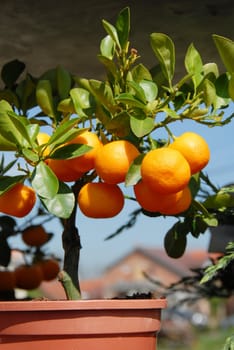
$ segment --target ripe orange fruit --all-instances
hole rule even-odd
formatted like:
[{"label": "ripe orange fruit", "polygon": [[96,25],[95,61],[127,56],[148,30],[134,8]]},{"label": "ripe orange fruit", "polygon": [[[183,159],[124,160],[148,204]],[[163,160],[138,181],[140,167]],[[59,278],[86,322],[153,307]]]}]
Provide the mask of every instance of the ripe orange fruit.
[{"label": "ripe orange fruit", "polygon": [[3,193],[0,197],[0,212],[9,215],[21,218],[25,216],[30,213],[30,212],[33,208],[36,202],[36,196],[35,192],[32,188],[25,185],[21,183],[18,183],[12,187],[7,191]]},{"label": "ripe orange fruit", "polygon": [[191,193],[188,187],[176,193],[170,194],[162,194],[155,191],[149,188],[145,182],[141,181],[134,185],[134,191],[137,201],[143,209],[152,212],[158,212],[162,214],[173,215],[179,214],[179,213],[183,212],[188,209],[190,205],[192,200]]},{"label": "ripe orange fruit", "polygon": [[166,215],[176,215],[182,213],[187,210],[190,206],[192,201],[192,197],[191,192],[188,186],[182,190],[176,193],[171,195],[172,196],[173,196],[168,203],[163,206],[160,210],[160,213]]},{"label": "ripe orange fruit", "polygon": [[41,283],[43,279],[43,274],[42,269],[41,269],[39,264],[34,264],[32,265],[22,265],[15,269],[16,287],[22,289],[29,290],[36,289]]},{"label": "ripe orange fruit", "polygon": [[92,132],[88,131],[84,131],[73,139],[67,144],[75,144],[73,143],[87,145],[93,147],[89,151],[82,155],[81,156],[70,159],[68,159],[69,167],[75,170],[80,173],[83,172],[83,173],[88,171],[94,168],[94,163],[97,151],[102,147],[102,143],[96,134]]},{"label": "ripe orange fruit", "polygon": [[88,183],[83,186],[80,191],[77,199],[79,207],[82,213],[88,217],[95,218],[108,218],[113,217],[120,213],[124,205],[124,198],[123,194],[121,190],[117,185],[98,182],[99,183]]},{"label": "ripe orange fruit", "polygon": [[143,159],[141,166],[141,172],[142,180],[153,190],[159,193],[164,194],[168,194],[175,193],[181,190],[187,186],[189,182],[191,175],[189,164],[180,152],[170,148],[166,147],[152,150],[147,153]]},{"label": "ripe orange fruit", "polygon": [[209,147],[205,139],[196,133],[192,132],[186,132],[181,135],[174,140],[169,146],[172,149],[178,150],[185,158],[188,162],[190,166],[191,170],[191,174],[194,174],[202,170],[208,163],[210,159],[210,152]]},{"label": "ripe orange fruit", "polygon": [[43,273],[43,280],[48,281],[50,281],[56,278],[60,270],[59,262],[54,259],[47,259],[45,260],[40,261],[40,266]]},{"label": "ripe orange fruit", "polygon": [[[39,146],[41,146],[48,143],[49,139],[50,139],[50,135],[46,133],[42,132],[39,132],[37,136],[37,141]],[[50,151],[49,147],[45,147],[42,152],[43,156],[48,156],[50,152]]]},{"label": "ripe orange fruit", "polygon": [[22,233],[22,240],[29,246],[33,246],[37,247],[41,246],[47,242],[49,238],[49,236],[45,230],[41,225],[34,225],[36,226],[31,226],[25,229]]},{"label": "ripe orange fruit", "polygon": [[124,140],[116,140],[118,141],[113,141],[106,144],[98,150],[95,161],[95,169],[99,177],[105,182],[111,184],[117,184],[125,181],[125,178],[130,166],[133,161],[140,153],[138,149],[132,144],[128,141]]},{"label": "ripe orange fruit", "polygon": [[13,271],[6,270],[2,270],[1,272],[0,270],[0,291],[6,291],[13,290],[15,287],[15,275]]},{"label": "ripe orange fruit", "polygon": [[78,171],[73,167],[71,163],[71,159],[63,160],[65,159],[47,159],[47,164],[52,170],[59,180],[65,182],[70,182],[75,181],[82,177],[84,174],[84,172]]}]

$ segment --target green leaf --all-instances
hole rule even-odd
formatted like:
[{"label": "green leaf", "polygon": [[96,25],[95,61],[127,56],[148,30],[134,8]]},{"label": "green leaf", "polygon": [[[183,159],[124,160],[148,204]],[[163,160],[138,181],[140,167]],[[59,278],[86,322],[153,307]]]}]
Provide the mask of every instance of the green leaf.
[{"label": "green leaf", "polygon": [[74,107],[76,112],[79,117],[87,116],[87,114],[83,111],[86,109],[90,108],[91,104],[90,103],[90,93],[86,90],[82,88],[74,88],[70,90],[70,95],[73,102]]},{"label": "green leaf", "polygon": [[187,242],[186,232],[182,232],[185,230],[184,224],[180,222],[176,222],[167,233],[164,239],[164,245],[166,252],[169,256],[173,258],[177,258],[181,257],[184,253],[186,248]]},{"label": "green leaf", "polygon": [[203,78],[202,72],[203,74],[203,63],[201,57],[199,53],[196,49],[193,44],[189,44],[191,45],[189,46],[185,56],[185,66],[188,73],[192,75],[192,79],[194,84],[195,90],[201,82]]},{"label": "green leaf", "polygon": [[125,185],[126,187],[130,186],[134,186],[141,178],[141,164],[144,157],[144,154],[142,154],[135,158],[134,160],[130,166],[130,167],[126,176],[125,181]]},{"label": "green leaf", "polygon": [[119,114],[114,118],[107,121],[106,126],[105,124],[106,129],[117,136],[121,138],[123,138],[129,135],[130,131],[130,117],[128,113],[124,111]]},{"label": "green leaf", "polygon": [[234,102],[234,73],[232,73],[229,81],[228,90],[230,97]]},{"label": "green leaf", "polygon": [[39,161],[39,157],[37,153],[36,153],[30,149],[26,148],[23,148],[22,151],[23,155],[25,158],[26,159],[34,163],[37,163]]},{"label": "green leaf", "polygon": [[132,132],[138,137],[142,137],[150,133],[154,128],[154,119],[146,116],[141,113],[142,114],[136,115],[132,115],[130,119],[130,124]]},{"label": "green leaf", "polygon": [[128,93],[123,93],[116,97],[116,101],[119,102],[123,102],[121,103],[127,104],[131,106],[136,107],[143,109],[145,107],[145,103],[144,103],[140,101],[135,97],[132,94]]},{"label": "green leaf", "polygon": [[25,178],[25,176],[19,175],[17,176],[0,176],[0,195],[1,195],[15,185],[20,182],[24,180]]},{"label": "green leaf", "polygon": [[92,149],[92,147],[84,144],[77,144],[73,143],[75,144],[71,144],[60,147],[50,154],[50,158],[57,159],[68,159],[81,156],[82,155],[86,153]]},{"label": "green leaf", "polygon": [[39,80],[39,81],[36,87],[36,99],[38,104],[41,109],[45,114],[45,115],[50,117],[54,119],[55,117],[55,110],[52,92],[52,88],[50,80]]},{"label": "green leaf", "polygon": [[143,90],[147,101],[150,102],[154,101],[156,98],[158,93],[158,89],[156,84],[152,81],[146,80],[142,80],[139,84],[140,86]]},{"label": "green leaf", "polygon": [[53,198],[57,193],[59,188],[59,182],[57,178],[53,172],[44,162],[40,162],[35,168],[32,175],[32,186],[40,197],[46,198],[49,199]]},{"label": "green leaf", "polygon": [[202,84],[203,95],[204,101],[207,107],[211,106],[216,104],[216,89],[214,85],[210,80],[207,79],[206,78]]},{"label": "green leaf", "polygon": [[169,83],[170,86],[174,75],[175,65],[175,49],[173,41],[165,34],[161,33],[152,33],[150,36],[150,40],[151,46],[160,64],[161,68],[162,71],[166,79]]},{"label": "green leaf", "polygon": [[96,98],[98,102],[99,103],[103,104],[107,109],[111,111],[113,109],[114,101],[113,94],[111,88],[108,83],[92,79],[92,80],[89,81],[90,86],[92,90],[92,92]]},{"label": "green leaf", "polygon": [[120,44],[121,48],[125,51],[128,45],[128,41],[130,29],[130,12],[129,7],[126,7],[120,12],[117,18],[116,25],[116,27]]},{"label": "green leaf", "polygon": [[133,81],[128,81],[128,83],[127,83],[134,91],[134,98],[135,98],[140,101],[144,104],[146,104],[147,100],[146,99],[145,93],[143,89],[140,85],[140,84],[137,83]]},{"label": "green leaf", "polygon": [[214,34],[213,36],[212,36],[215,43],[217,49],[225,67],[226,67],[227,71],[231,73],[234,73],[234,59],[233,61],[234,53],[234,41],[225,37]]},{"label": "green leaf", "polygon": [[74,195],[69,186],[61,182],[59,184],[59,188],[57,194],[54,195],[53,198],[49,198],[41,197],[40,199],[43,204],[50,213],[56,216],[61,218],[66,219],[70,217],[74,208],[75,203],[75,199]]},{"label": "green leaf", "polygon": [[121,46],[119,40],[117,31],[115,27],[111,24],[105,20],[103,18],[102,22],[103,26],[106,31],[111,37],[115,43],[118,47],[120,50],[121,48]]},{"label": "green leaf", "polygon": [[57,87],[60,99],[64,99],[68,97],[69,96],[69,92],[71,88],[72,82],[71,74],[65,69],[61,66],[58,66],[56,70],[57,76]]},{"label": "green leaf", "polygon": [[108,72],[111,73],[112,76],[116,78],[118,73],[117,70],[115,63],[110,59],[104,56],[100,55],[98,55],[98,59],[104,64]]},{"label": "green leaf", "polygon": [[1,73],[1,77],[3,81],[7,87],[12,88],[15,84],[17,80],[24,70],[25,68],[25,64],[22,62],[16,59],[13,60],[5,64],[2,69]]},{"label": "green leaf", "polygon": [[114,55],[115,44],[111,36],[109,35],[106,36],[106,37],[101,40],[100,49],[101,55],[109,59],[109,60],[113,60],[112,59]]},{"label": "green leaf", "polygon": [[51,146],[57,145],[64,143],[72,138],[76,136],[76,134],[80,133],[81,131],[80,129],[76,129],[74,128],[80,120],[79,118],[75,118],[70,120],[69,120],[60,124],[59,125],[51,136],[48,143]]},{"label": "green leaf", "polygon": [[139,64],[135,66],[134,67],[132,70],[132,76],[134,81],[138,83],[143,80],[152,80],[152,77],[149,70],[142,64]]}]

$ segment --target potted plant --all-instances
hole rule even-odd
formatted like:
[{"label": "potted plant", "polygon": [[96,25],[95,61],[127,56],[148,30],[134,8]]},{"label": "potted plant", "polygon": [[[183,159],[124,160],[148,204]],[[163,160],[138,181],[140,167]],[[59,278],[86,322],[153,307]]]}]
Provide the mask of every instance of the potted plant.
[{"label": "potted plant", "polygon": [[[165,249],[170,256],[179,257],[186,249],[186,236],[190,233],[197,237],[209,226],[216,225],[217,221],[202,202],[197,200],[201,182],[206,178],[202,171],[209,161],[210,153],[208,145],[204,139],[192,131],[181,135],[173,135],[169,126],[187,119],[211,127],[223,125],[231,121],[232,116],[223,117],[224,110],[233,100],[234,43],[229,39],[214,34],[213,38],[227,71],[221,74],[216,63],[204,64],[199,53],[193,44],[189,46],[185,56],[186,75],[174,83],[175,63],[175,49],[173,41],[164,33],[151,33],[150,42],[158,64],[150,70],[141,62],[137,50],[131,47],[129,40],[130,26],[130,8],[125,8],[118,14],[115,26],[103,19],[102,23],[107,34],[101,41],[99,59],[106,69],[105,80],[90,79],[74,76],[64,68],[59,66],[46,72],[37,78],[28,73],[20,79],[26,65],[17,60],[7,63],[2,69],[2,77],[5,87],[0,93],[0,147],[2,151],[10,152],[15,156],[13,162],[3,166],[1,179],[0,212],[11,217],[26,217],[39,201],[46,212],[60,219],[63,225],[62,242],[64,250],[64,265],[59,277],[70,300],[62,301],[11,301],[0,303],[0,338],[2,350],[17,347],[21,349],[41,349],[46,346],[51,349],[68,347],[79,349],[87,348],[98,349],[116,348],[141,349],[153,349],[156,345],[156,335],[159,330],[161,310],[166,306],[165,299],[80,300],[80,291],[78,274],[79,256],[81,245],[76,220],[77,210],[92,218],[111,218],[123,210],[125,200],[136,200],[139,204],[141,212],[148,216],[175,215],[179,220],[165,236]],[[158,130],[166,129],[167,137],[163,139],[158,138]],[[11,166],[18,165],[17,172],[11,173]],[[5,235],[5,250],[9,249]],[[139,324],[143,319],[143,329]],[[130,326],[129,334],[126,326]]]}]

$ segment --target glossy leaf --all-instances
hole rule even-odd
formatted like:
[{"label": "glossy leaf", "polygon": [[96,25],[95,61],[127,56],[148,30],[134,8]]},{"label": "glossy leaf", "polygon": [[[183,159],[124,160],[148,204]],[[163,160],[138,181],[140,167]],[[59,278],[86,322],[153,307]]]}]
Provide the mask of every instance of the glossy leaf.
[{"label": "glossy leaf", "polygon": [[41,197],[40,200],[41,200],[43,204],[49,212],[57,217],[65,219],[69,218],[71,216],[74,206],[75,202],[75,198],[73,193],[69,187],[65,184],[61,182],[60,181],[58,192],[51,198],[47,198]]},{"label": "glossy leaf", "polygon": [[134,160],[130,166],[130,167],[126,176],[125,181],[125,186],[134,186],[141,178],[141,164],[144,157],[144,154],[142,154],[135,158]]},{"label": "glossy leaf", "polygon": [[101,40],[100,49],[101,55],[109,59],[109,60],[113,60],[112,59],[114,55],[115,43],[110,35],[108,35]]},{"label": "glossy leaf", "polygon": [[144,104],[146,104],[147,100],[146,97],[144,90],[141,86],[139,82],[139,84],[133,81],[129,81],[128,84],[133,90],[133,94],[134,98],[138,98],[136,99],[138,100]]},{"label": "glossy leaf", "polygon": [[168,255],[169,256],[173,258],[177,258],[181,257],[184,253],[186,248],[187,242],[187,238],[185,233],[180,231],[184,230],[183,223],[177,222],[176,222],[167,233],[164,239],[164,246],[166,251]]},{"label": "glossy leaf", "polygon": [[109,108],[111,109],[114,104],[113,94],[111,88],[108,83],[92,79],[92,80],[89,81],[90,86],[92,90],[92,91],[99,103],[102,103],[108,110]]},{"label": "glossy leaf", "polygon": [[203,63],[201,57],[199,53],[196,49],[192,43],[188,48],[185,58],[185,66],[188,73],[192,75],[192,79],[194,84],[195,89],[196,89],[203,78],[202,71],[203,73]]},{"label": "glossy leaf", "polygon": [[130,120],[130,124],[132,132],[138,137],[142,137],[148,134],[153,130],[155,125],[154,123],[154,119],[150,117],[148,117],[142,114],[138,114],[140,115],[135,115],[131,116]]},{"label": "glossy leaf", "polygon": [[25,178],[26,177],[22,175],[18,175],[16,176],[0,176],[0,195],[1,195],[6,191],[8,190],[16,184],[24,180]]},{"label": "glossy leaf", "polygon": [[123,93],[116,97],[116,101],[119,102],[123,102],[121,103],[127,104],[134,107],[144,108],[146,104],[139,100],[131,94],[129,93]]},{"label": "glossy leaf", "polygon": [[150,40],[151,46],[160,64],[163,73],[166,79],[169,83],[170,85],[173,78],[175,69],[175,49],[173,41],[166,34],[160,33],[152,33],[150,36]]},{"label": "glossy leaf", "polygon": [[44,162],[40,162],[35,168],[32,174],[32,186],[39,196],[45,198],[51,199],[52,198],[57,194],[59,187],[59,182],[57,178],[53,172]]},{"label": "glossy leaf", "polygon": [[70,139],[71,139],[72,135],[75,137],[76,134],[80,132],[80,129],[76,129],[74,128],[77,124],[80,119],[78,118],[73,118],[75,119],[68,120],[58,126],[51,136],[48,143],[49,145],[58,144],[64,143]]},{"label": "glossy leaf", "polygon": [[119,40],[117,31],[115,27],[107,21],[106,20],[102,20],[102,22],[103,26],[106,31],[111,37],[115,43],[120,49],[121,47]]},{"label": "glossy leaf", "polygon": [[141,80],[139,84],[140,86],[143,90],[147,101],[150,102],[154,101],[156,98],[158,93],[158,89],[156,84],[152,81],[146,80]]},{"label": "glossy leaf", "polygon": [[49,80],[39,80],[39,81],[36,88],[36,97],[38,105],[44,113],[46,115],[52,118],[55,118],[55,110],[53,98],[52,93],[52,88],[51,84]]},{"label": "glossy leaf", "polygon": [[132,76],[134,81],[138,83],[143,80],[152,80],[152,77],[149,70],[142,64],[137,64],[132,70]]},{"label": "glossy leaf", "polygon": [[234,59],[233,61],[234,53],[234,41],[231,40],[225,37],[214,34],[213,37],[213,39],[214,41],[220,56],[226,68],[230,73],[234,73]]},{"label": "glossy leaf", "polygon": [[60,147],[50,154],[50,158],[57,159],[67,159],[77,157],[82,155],[86,153],[92,149],[92,147],[85,144],[69,144],[62,147]]},{"label": "glossy leaf", "polygon": [[130,12],[128,6],[121,11],[120,12],[117,18],[116,25],[116,27],[120,44],[121,48],[124,50],[127,48],[129,35],[130,29]]}]

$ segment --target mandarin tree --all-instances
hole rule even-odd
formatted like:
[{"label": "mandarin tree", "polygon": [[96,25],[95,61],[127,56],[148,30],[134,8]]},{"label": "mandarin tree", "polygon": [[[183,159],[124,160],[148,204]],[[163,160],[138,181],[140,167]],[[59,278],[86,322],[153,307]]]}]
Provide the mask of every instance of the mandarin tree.
[{"label": "mandarin tree", "polygon": [[[165,236],[165,248],[168,254],[175,257],[182,255],[186,247],[186,238],[188,234],[198,237],[210,226],[219,224],[217,213],[224,209],[219,206],[211,208],[200,195],[203,182],[209,187],[208,196],[228,191],[214,187],[203,171],[209,160],[209,145],[191,130],[183,135],[173,135],[171,125],[188,120],[209,127],[220,127],[231,122],[233,115],[223,114],[234,98],[234,41],[216,34],[211,37],[226,70],[222,71],[215,62],[203,62],[202,56],[193,44],[189,45],[184,58],[186,75],[176,78],[176,54],[174,42],[166,34],[155,32],[150,35],[149,40],[155,59],[155,67],[147,67],[130,41],[130,11],[128,7],[120,11],[114,24],[103,19],[102,23],[106,34],[100,42],[99,62],[103,64],[106,75],[103,80],[75,76],[59,65],[37,77],[24,71],[26,66],[18,60],[10,61],[1,69],[4,88],[0,93],[0,150],[14,154],[14,164],[2,166],[1,173],[0,200],[2,213],[6,212],[3,199],[10,194],[12,199],[12,207],[17,207],[11,194],[15,186],[29,186],[42,206],[53,216],[59,218],[63,224],[64,269],[79,291],[78,267],[81,244],[76,219],[79,210],[89,217],[112,217],[122,211],[126,188],[133,191],[133,199],[139,206],[139,213],[150,216],[173,215],[179,220]],[[11,166],[18,165],[17,170],[12,176]],[[166,131],[166,139],[161,138],[161,130]],[[231,199],[225,209],[234,207]],[[45,131],[50,137],[43,137]],[[7,213],[14,216],[14,212]]]}]

